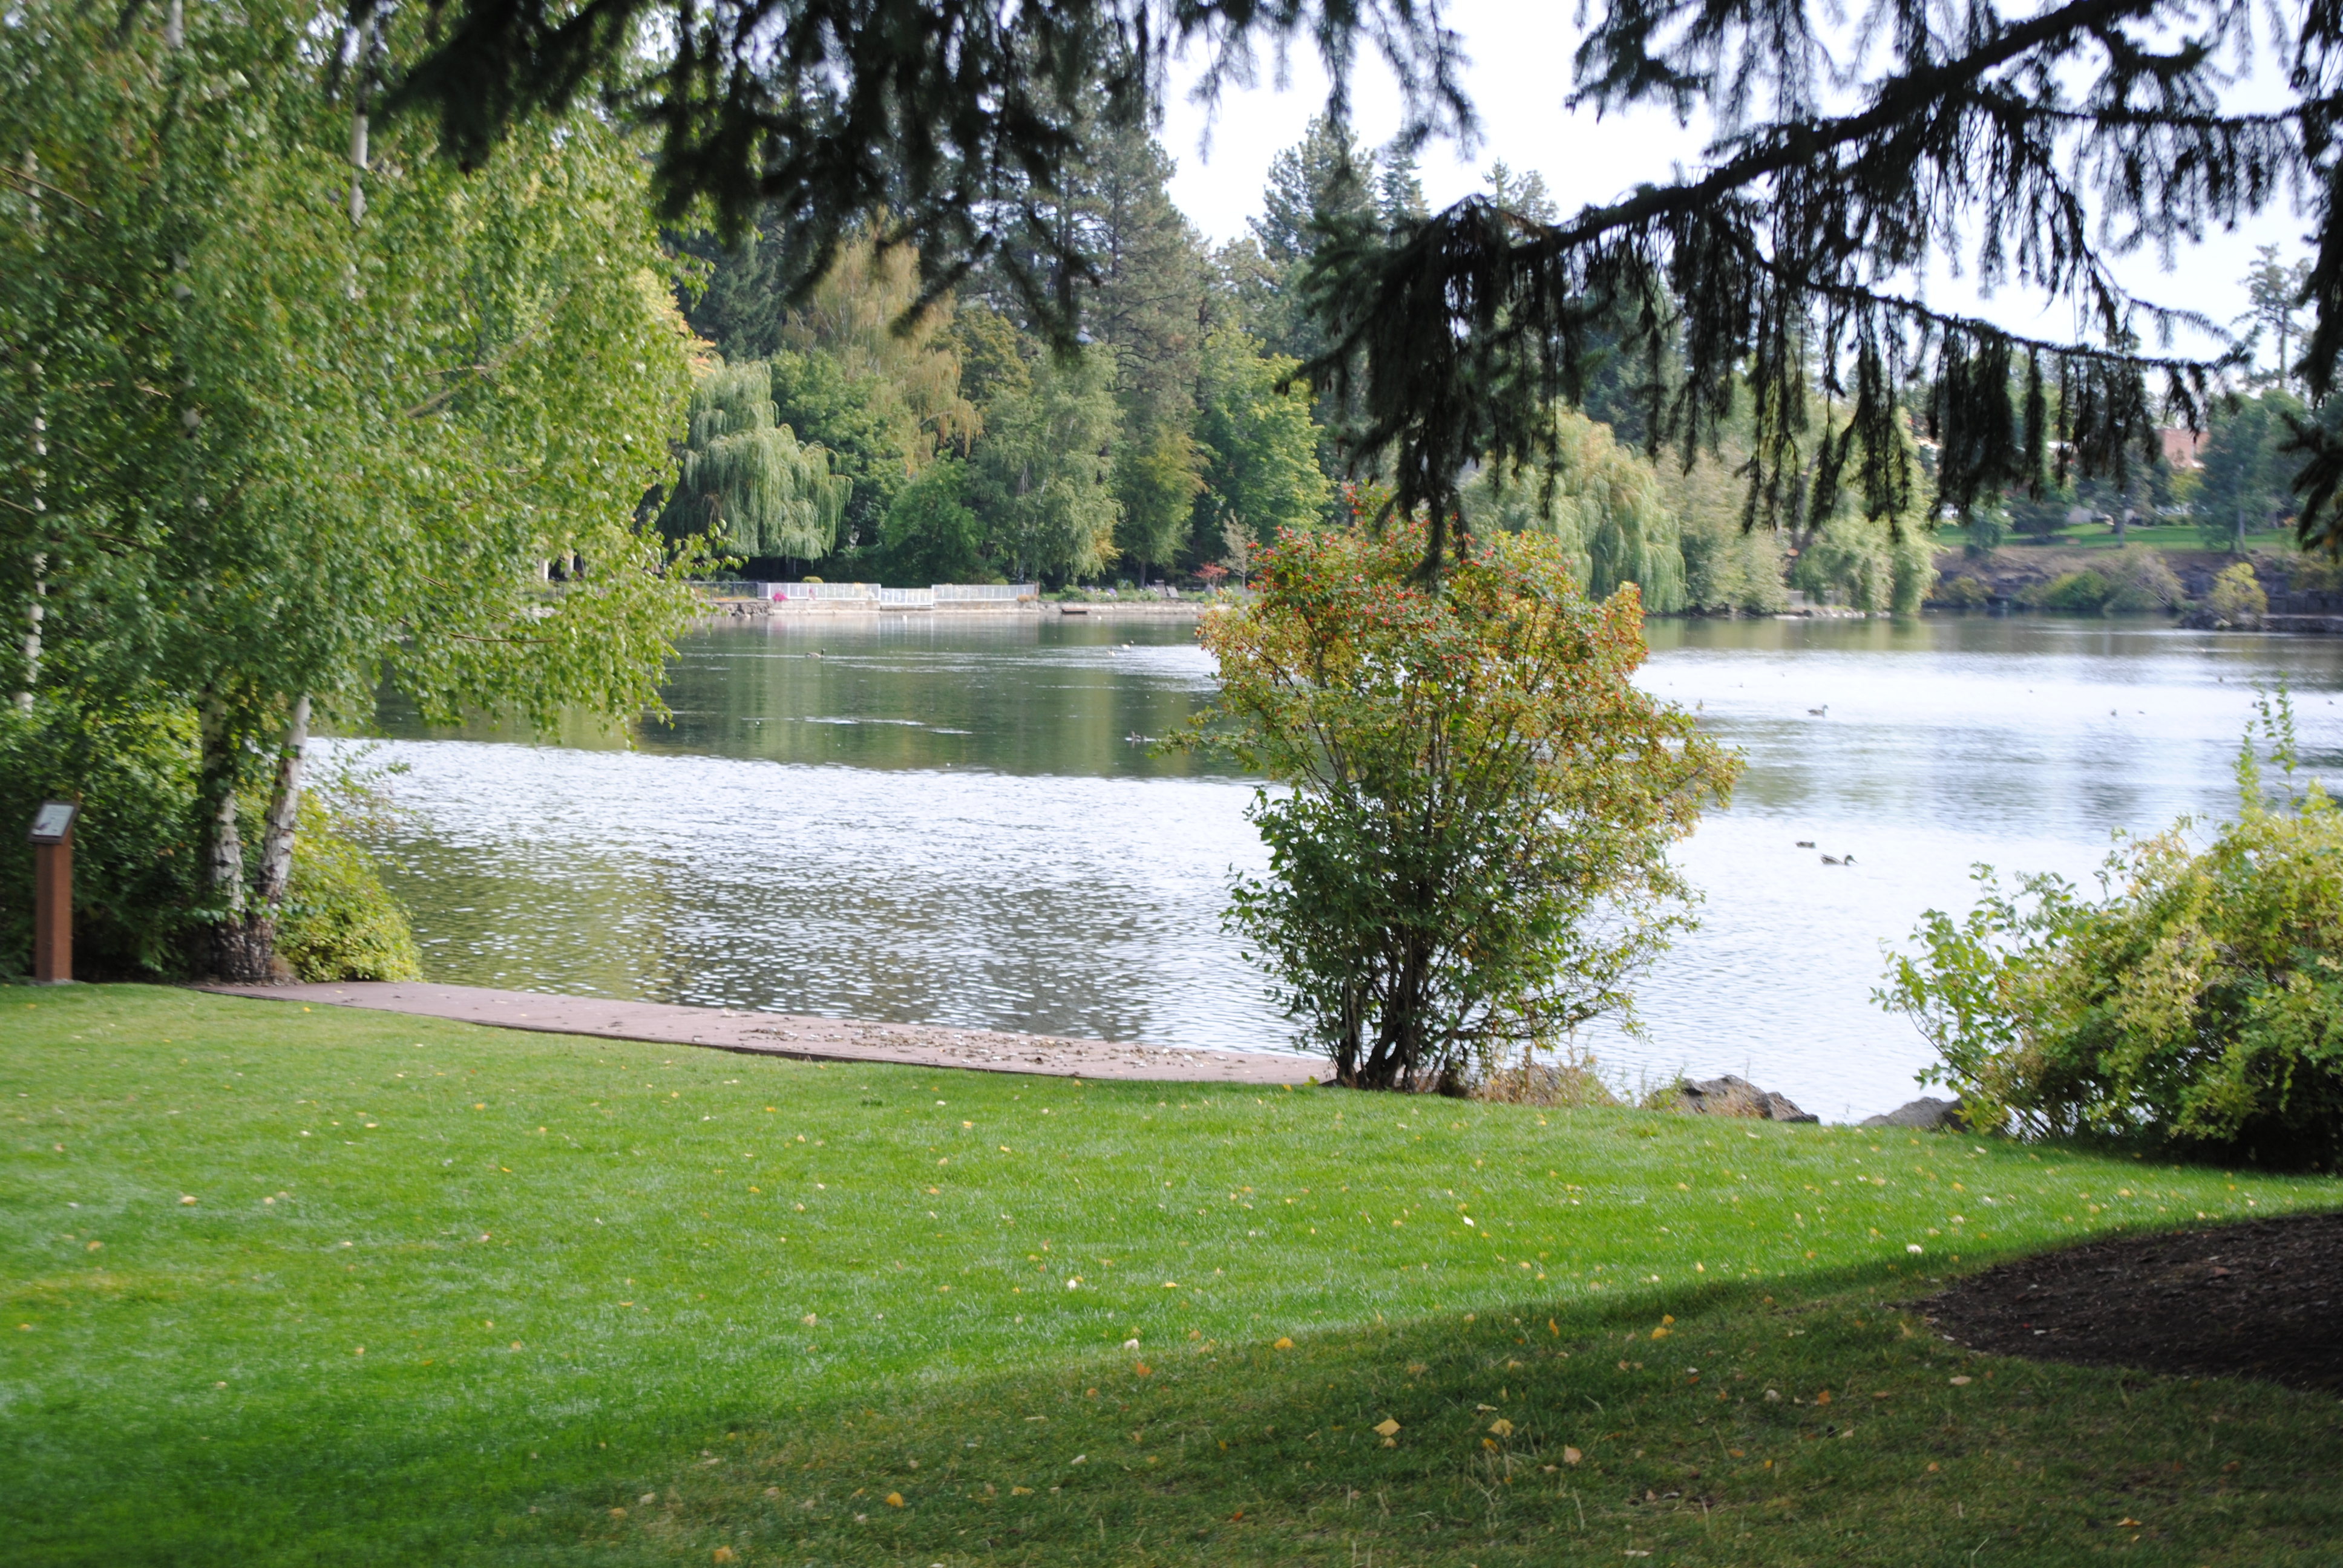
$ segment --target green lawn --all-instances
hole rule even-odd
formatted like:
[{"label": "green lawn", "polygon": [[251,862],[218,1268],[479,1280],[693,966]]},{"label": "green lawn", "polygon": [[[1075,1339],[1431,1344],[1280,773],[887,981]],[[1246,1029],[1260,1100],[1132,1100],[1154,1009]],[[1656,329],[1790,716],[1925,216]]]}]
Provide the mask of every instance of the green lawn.
[{"label": "green lawn", "polygon": [[[2202,530],[2194,523],[2129,527],[2122,542],[2117,540],[2111,528],[2102,525],[2065,528],[2047,538],[2046,546],[2059,549],[2115,550],[2122,544],[2148,544],[2166,550],[2201,552],[2207,548]],[[2295,548],[2295,535],[2290,528],[2248,532],[2246,540],[2248,549],[2291,554]],[[1939,548],[1958,548],[1965,535],[1956,527],[1941,528],[1937,537]],[[2025,536],[2013,533],[2001,548],[2006,550],[2019,551],[2046,548]],[[2226,535],[2221,544],[2210,547],[2217,550],[2227,548]]]},{"label": "green lawn", "polygon": [[1970,1357],[1928,1337],[1902,1302],[1990,1260],[2116,1229],[2343,1205],[2343,1186],[1973,1140],[1378,1098],[814,1065],[133,988],[0,992],[0,1091],[17,1120],[0,1156],[0,1244],[6,1251],[1,1484],[12,1563],[1067,1563],[1499,1564],[1589,1562],[1804,1563],[2327,1562],[2343,1532],[2343,1406],[2255,1384],[2187,1383]]}]

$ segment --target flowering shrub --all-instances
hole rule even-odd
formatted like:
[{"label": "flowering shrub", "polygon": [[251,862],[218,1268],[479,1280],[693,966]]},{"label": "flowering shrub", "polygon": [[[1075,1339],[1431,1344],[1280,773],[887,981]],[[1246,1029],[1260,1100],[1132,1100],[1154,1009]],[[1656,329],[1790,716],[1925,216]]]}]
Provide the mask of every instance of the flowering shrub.
[{"label": "flowering shrub", "polygon": [[[2241,814],[2200,851],[2190,849],[2188,819],[2108,859],[2097,902],[2053,875],[2022,878],[2016,898],[2003,895],[1988,867],[1977,869],[1984,896],[1963,921],[1930,910],[1916,934],[1923,951],[1893,959],[1880,1003],[1913,1016],[1944,1057],[1928,1077],[1956,1087],[1974,1126],[2028,1132],[2143,1134],[2271,1161],[2333,1164],[2343,1152],[2343,813],[2316,782],[2268,798],[2250,736],[2239,761]],[[2295,764],[2291,713],[2283,695],[2261,705],[2263,732],[2289,781]]]},{"label": "flowering shrub", "polygon": [[1250,812],[1271,852],[1270,874],[1237,884],[1229,921],[1266,959],[1284,1004],[1331,1056],[1338,1081],[1360,1087],[1426,1088],[1476,1062],[1553,1044],[1597,1013],[1629,1010],[1628,981],[1685,922],[1693,894],[1665,857],[1668,843],[1689,831],[1705,798],[1728,791],[1739,761],[1696,729],[1689,715],[1639,690],[1630,678],[1644,657],[1640,601],[1632,584],[1600,603],[1588,599],[1551,537],[1505,535],[1475,546],[1433,587],[1413,575],[1426,550],[1423,528],[1402,525],[1287,535],[1255,567],[1253,606],[1207,620],[1203,639],[1220,661],[1221,698],[1189,740],[1219,748],[1284,787],[1261,789]]}]

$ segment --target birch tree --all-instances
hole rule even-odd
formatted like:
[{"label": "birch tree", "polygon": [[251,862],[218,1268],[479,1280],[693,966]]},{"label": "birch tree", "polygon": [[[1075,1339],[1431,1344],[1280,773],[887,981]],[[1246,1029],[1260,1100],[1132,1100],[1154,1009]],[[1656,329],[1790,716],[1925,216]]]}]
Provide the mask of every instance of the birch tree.
[{"label": "birch tree", "polygon": [[298,816],[304,746],[321,715],[364,723],[379,683],[392,679],[434,718],[483,707],[544,721],[567,706],[625,715],[648,704],[689,594],[635,508],[668,468],[689,375],[633,146],[595,117],[532,121],[468,175],[441,156],[429,126],[370,123],[372,84],[417,42],[420,21],[343,28],[336,14],[290,0],[216,0],[128,15],[35,0],[0,28],[0,136],[13,176],[0,189],[0,427],[47,427],[46,449],[5,452],[5,592],[19,616],[39,601],[44,641],[15,683],[27,693],[192,710],[199,723],[208,969],[233,979],[268,979]]}]

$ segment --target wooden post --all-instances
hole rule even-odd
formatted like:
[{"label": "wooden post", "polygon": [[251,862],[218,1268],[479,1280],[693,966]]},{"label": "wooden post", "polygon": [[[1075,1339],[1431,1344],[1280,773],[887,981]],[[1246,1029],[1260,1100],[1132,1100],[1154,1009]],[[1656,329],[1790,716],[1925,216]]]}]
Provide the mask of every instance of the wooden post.
[{"label": "wooden post", "polygon": [[38,984],[65,984],[72,981],[72,827],[78,809],[73,803],[49,801],[38,808],[29,835],[35,855],[35,981]]}]

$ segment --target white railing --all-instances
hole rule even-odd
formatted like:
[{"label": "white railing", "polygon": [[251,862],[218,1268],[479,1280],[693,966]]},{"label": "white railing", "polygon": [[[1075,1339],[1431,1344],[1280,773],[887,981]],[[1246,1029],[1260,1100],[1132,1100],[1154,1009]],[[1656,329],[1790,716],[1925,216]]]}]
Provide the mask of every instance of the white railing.
[{"label": "white railing", "polygon": [[769,597],[775,600],[809,600],[812,601],[859,600],[876,602],[881,591],[879,585],[867,583],[799,582],[769,584]]},{"label": "white railing", "polygon": [[711,582],[699,585],[702,591],[715,598],[750,598],[774,602],[850,602],[895,608],[928,608],[949,603],[1017,603],[1039,598],[1037,584],[934,585],[929,588],[891,588],[870,583],[786,582]]}]

